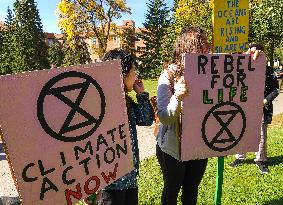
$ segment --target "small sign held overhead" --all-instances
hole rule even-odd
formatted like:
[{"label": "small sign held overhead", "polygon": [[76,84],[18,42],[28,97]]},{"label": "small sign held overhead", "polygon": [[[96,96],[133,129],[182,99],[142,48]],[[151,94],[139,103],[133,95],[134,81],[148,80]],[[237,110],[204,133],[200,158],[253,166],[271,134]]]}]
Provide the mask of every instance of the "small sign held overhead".
[{"label": "small sign held overhead", "polygon": [[213,3],[213,52],[218,53],[233,53],[246,51],[248,48],[249,19],[249,0],[214,0]]}]

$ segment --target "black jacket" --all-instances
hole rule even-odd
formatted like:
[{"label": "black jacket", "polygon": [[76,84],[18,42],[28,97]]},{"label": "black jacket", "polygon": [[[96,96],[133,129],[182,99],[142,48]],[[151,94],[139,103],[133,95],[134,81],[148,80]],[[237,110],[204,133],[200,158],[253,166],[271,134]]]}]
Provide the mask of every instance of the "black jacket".
[{"label": "black jacket", "polygon": [[270,124],[272,120],[273,110],[273,106],[272,102],[279,94],[279,87],[277,79],[273,70],[271,67],[267,66],[266,69],[266,70],[265,89],[264,94],[265,99],[269,102],[268,103],[263,109],[264,117],[264,123]]}]

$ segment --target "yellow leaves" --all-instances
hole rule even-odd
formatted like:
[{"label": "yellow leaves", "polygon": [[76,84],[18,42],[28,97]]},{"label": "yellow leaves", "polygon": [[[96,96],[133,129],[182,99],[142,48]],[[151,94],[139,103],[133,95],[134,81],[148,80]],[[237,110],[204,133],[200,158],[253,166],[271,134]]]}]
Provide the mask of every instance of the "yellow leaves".
[{"label": "yellow leaves", "polygon": [[118,7],[122,9],[120,10],[126,10],[127,6],[126,8],[126,2],[123,0],[117,0],[115,1]]},{"label": "yellow leaves", "polygon": [[61,14],[66,15],[73,11],[74,10],[74,6],[73,3],[70,2],[66,0],[61,0],[57,6],[57,8]]},{"label": "yellow leaves", "polygon": [[195,26],[204,28],[208,33],[209,39],[211,35],[210,33],[211,31],[211,25],[212,5],[212,1],[194,0],[178,0],[178,5],[174,13],[175,21],[176,22],[174,26],[177,33],[180,32],[183,27]]},{"label": "yellow leaves", "polygon": [[95,1],[91,1],[91,3],[90,1],[87,7],[87,10],[92,11],[90,10],[96,9],[94,8],[98,5],[97,4]]},{"label": "yellow leaves", "polygon": [[[130,9],[126,5],[126,0],[60,0],[60,1],[57,7],[57,12],[59,19],[59,27],[63,30],[66,35],[68,41],[73,42],[74,37],[75,38],[81,37],[85,38],[89,36],[94,35],[99,41],[99,47],[105,52],[109,31],[116,31],[116,25],[111,23],[117,18],[120,18],[122,13],[130,13]],[[110,24],[110,27],[106,26]]]}]

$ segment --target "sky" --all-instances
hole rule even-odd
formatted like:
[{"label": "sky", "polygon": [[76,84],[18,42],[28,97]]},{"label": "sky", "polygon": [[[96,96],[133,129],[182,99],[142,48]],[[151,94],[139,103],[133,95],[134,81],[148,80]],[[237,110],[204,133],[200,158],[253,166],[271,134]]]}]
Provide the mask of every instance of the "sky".
[{"label": "sky", "polygon": [[[58,3],[59,3],[59,0],[35,0],[37,3],[40,17],[42,21],[44,33],[45,32],[61,33],[60,30],[57,25],[57,17],[55,13],[56,8]],[[127,4],[131,9],[132,14],[130,15],[124,15],[122,18],[115,21],[118,25],[122,24],[122,20],[129,19],[134,20],[136,24],[136,27],[143,27],[142,23],[144,22],[145,18],[145,14],[147,11],[146,0],[126,0]],[[12,11],[13,7],[13,4],[16,0],[0,0],[0,21],[5,21],[8,5]],[[171,6],[172,2],[172,0],[167,0],[168,4],[168,6]]]}]

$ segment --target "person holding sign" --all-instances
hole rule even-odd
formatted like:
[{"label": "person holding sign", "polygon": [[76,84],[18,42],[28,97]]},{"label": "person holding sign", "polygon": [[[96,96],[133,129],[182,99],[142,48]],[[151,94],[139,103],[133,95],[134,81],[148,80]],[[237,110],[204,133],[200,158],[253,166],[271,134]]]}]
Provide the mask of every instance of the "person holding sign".
[{"label": "person holding sign", "polygon": [[[132,149],[135,169],[131,172],[116,181],[104,189],[101,194],[101,202],[98,204],[109,205],[138,205],[138,196],[137,179],[139,164],[139,153],[137,135],[136,125],[143,126],[148,126],[152,125],[154,113],[149,100],[149,94],[145,92],[143,84],[141,80],[137,79],[135,65],[135,60],[130,54],[123,50],[119,49],[114,49],[105,54],[103,61],[110,60],[120,59],[121,61],[122,72],[124,85],[124,89],[126,93],[126,103],[129,122],[130,131],[132,144]],[[136,92],[137,102],[136,104],[127,94],[129,92],[133,90]]]},{"label": "person holding sign", "polygon": [[[278,82],[275,76],[275,74],[272,68],[268,66],[266,66],[266,72],[265,87],[263,103],[263,116],[261,128],[261,134],[258,152],[256,152],[256,154],[255,163],[261,173],[268,173],[267,158],[267,130],[268,124],[270,124],[272,120],[273,111],[273,107],[272,102],[279,94],[279,87]],[[257,44],[249,44],[250,47],[247,53],[255,54],[255,56],[259,54],[259,50],[263,51],[263,47],[261,45]],[[243,154],[237,154],[236,157],[235,161],[233,161],[229,166],[233,168],[243,163],[244,163],[245,155]]]},{"label": "person holding sign", "polygon": [[177,37],[174,48],[174,63],[165,68],[158,81],[157,105],[158,111],[157,113],[160,120],[160,124],[157,136],[156,154],[162,170],[164,182],[164,186],[162,196],[162,205],[172,205],[177,204],[177,197],[180,189],[182,186],[182,204],[188,204],[192,205],[197,203],[198,188],[205,171],[207,163],[207,159],[185,161],[181,161],[180,154],[181,119],[182,107],[182,98],[188,94],[188,90],[183,76],[184,64],[183,53],[208,53],[210,47],[208,43],[205,31],[198,28],[190,28],[188,29],[184,29]]}]

